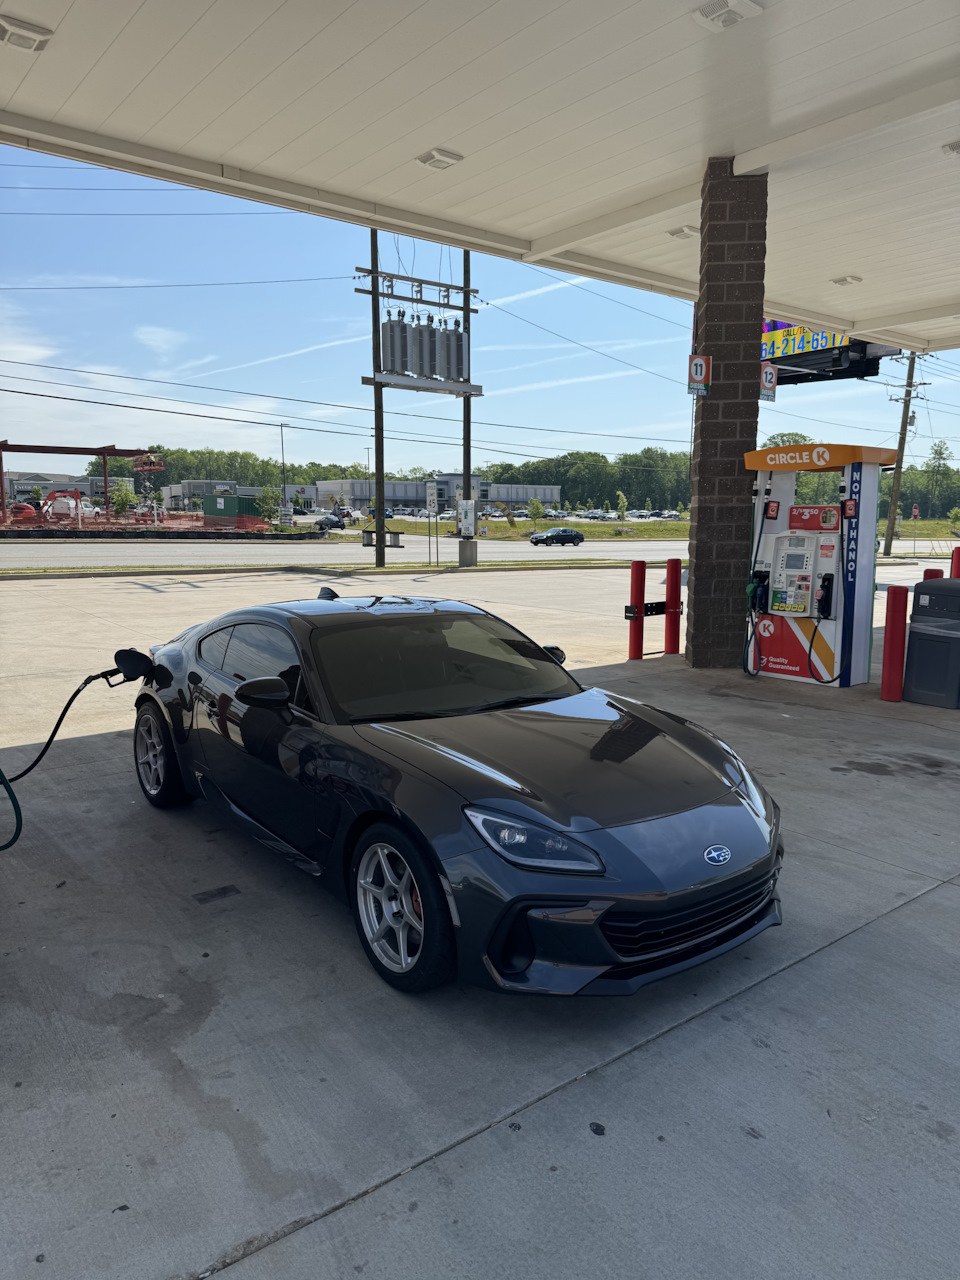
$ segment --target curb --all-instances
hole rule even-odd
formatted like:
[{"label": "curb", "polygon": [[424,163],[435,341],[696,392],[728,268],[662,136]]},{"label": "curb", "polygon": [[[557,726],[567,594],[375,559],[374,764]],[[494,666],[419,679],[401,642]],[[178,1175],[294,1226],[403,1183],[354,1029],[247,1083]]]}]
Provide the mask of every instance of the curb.
[{"label": "curb", "polygon": [[[398,576],[422,575],[439,576],[451,573],[545,572],[581,569],[623,569],[629,567],[630,561],[606,561],[577,564],[549,565],[511,564],[461,567],[453,565],[437,569],[432,566],[409,565],[379,569],[359,565],[345,568],[322,565],[274,565],[185,567],[181,566],[115,567],[89,569],[12,572],[0,572],[0,581],[27,581],[156,576],[192,576],[286,572],[315,574],[328,577],[349,578],[357,575]],[[666,559],[645,562],[652,567],[665,567]]]}]

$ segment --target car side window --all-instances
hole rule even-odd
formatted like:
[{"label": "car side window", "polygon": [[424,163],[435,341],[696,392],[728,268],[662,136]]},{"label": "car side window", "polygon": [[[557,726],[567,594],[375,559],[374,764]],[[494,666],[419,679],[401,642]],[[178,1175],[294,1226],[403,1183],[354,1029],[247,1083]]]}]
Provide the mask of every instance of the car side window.
[{"label": "car side window", "polygon": [[202,638],[198,645],[198,657],[204,662],[216,670],[221,670],[232,630],[231,626],[218,630]]},{"label": "car side window", "polygon": [[224,673],[239,682],[262,677],[280,677],[287,683],[293,704],[312,714],[316,714],[303,674],[300,656],[291,637],[277,627],[255,623],[240,623],[233,628],[223,665]]}]

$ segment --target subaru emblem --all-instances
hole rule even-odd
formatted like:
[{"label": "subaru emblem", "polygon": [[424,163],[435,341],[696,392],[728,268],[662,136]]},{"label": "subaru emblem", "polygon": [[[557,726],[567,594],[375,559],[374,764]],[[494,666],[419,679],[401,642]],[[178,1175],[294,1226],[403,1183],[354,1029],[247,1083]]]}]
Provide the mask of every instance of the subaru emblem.
[{"label": "subaru emblem", "polygon": [[723,865],[731,860],[732,854],[728,847],[720,845],[714,845],[707,848],[703,854],[704,859],[709,863],[716,866]]}]

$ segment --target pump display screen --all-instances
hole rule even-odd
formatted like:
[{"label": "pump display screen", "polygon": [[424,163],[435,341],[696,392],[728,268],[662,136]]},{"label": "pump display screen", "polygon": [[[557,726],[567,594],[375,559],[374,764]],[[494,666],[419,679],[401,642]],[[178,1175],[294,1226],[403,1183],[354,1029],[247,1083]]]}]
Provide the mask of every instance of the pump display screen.
[{"label": "pump display screen", "polygon": [[787,570],[803,570],[806,556],[802,553],[786,553],[784,568]]}]

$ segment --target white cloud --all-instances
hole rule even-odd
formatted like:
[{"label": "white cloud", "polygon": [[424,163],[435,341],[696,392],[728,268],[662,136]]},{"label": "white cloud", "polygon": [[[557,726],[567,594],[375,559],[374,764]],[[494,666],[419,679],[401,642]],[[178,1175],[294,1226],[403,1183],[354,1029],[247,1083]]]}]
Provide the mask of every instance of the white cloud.
[{"label": "white cloud", "polygon": [[26,363],[47,361],[57,353],[56,346],[19,321],[20,311],[15,305],[0,300],[0,358],[11,361],[17,361]]},{"label": "white cloud", "polygon": [[484,398],[500,395],[537,390],[544,390],[574,384],[603,381],[625,377],[635,376],[646,371],[642,370],[625,369],[621,371],[556,380],[539,382],[489,391],[484,391]]},{"label": "white cloud", "polygon": [[134,336],[138,342],[152,350],[157,356],[166,357],[173,354],[187,340],[188,334],[159,326],[143,325],[134,330]]},{"label": "white cloud", "polygon": [[583,277],[577,277],[568,281],[561,281],[529,290],[480,303],[480,308],[496,306],[529,298],[567,288],[584,282],[589,278]]},{"label": "white cloud", "polygon": [[261,365],[332,347],[370,341],[369,336],[365,336],[341,339],[314,345],[236,365],[206,371],[195,376],[199,377],[213,376],[218,374]]}]

